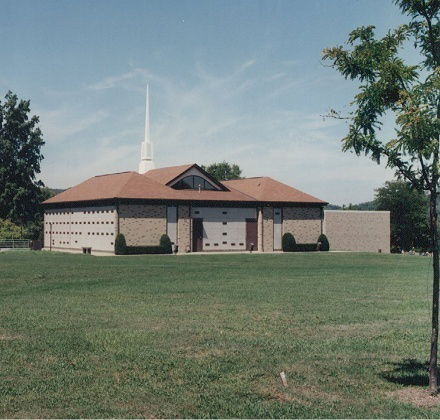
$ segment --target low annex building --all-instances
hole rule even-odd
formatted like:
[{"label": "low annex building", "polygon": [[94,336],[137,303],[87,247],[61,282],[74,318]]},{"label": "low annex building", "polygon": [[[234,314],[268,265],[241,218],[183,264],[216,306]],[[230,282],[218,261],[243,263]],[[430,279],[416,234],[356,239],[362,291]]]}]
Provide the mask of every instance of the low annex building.
[{"label": "low annex building", "polygon": [[252,243],[254,251],[269,252],[281,249],[282,233],[291,232],[298,243],[316,243],[323,229],[323,208],[328,203],[268,177],[261,177],[219,182],[212,177],[196,164],[185,165],[151,170],[145,173],[128,172],[96,176],[45,201],[45,249],[79,251],[90,249],[94,252],[114,253],[115,236],[119,233],[124,233],[128,245],[158,245],[161,236],[166,233],[181,252],[220,251],[240,251],[249,250]]}]

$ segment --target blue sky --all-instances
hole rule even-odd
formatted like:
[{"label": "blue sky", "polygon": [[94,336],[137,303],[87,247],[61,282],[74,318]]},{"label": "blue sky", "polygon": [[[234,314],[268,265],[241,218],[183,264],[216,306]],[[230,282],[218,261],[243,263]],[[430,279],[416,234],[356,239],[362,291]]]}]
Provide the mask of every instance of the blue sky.
[{"label": "blue sky", "polygon": [[404,22],[404,18],[390,0],[298,0],[278,1],[244,0],[150,1],[74,0],[40,1],[0,0],[0,94],[2,99],[9,89],[23,99],[30,99],[32,114],[39,115],[45,142],[41,178],[46,185],[56,188],[70,187],[94,175],[138,169],[141,143],[144,136],[146,83],[150,88],[150,124],[156,167],[193,163],[208,164],[225,160],[239,165],[246,177],[269,176],[335,204],[357,203],[374,199],[374,190],[393,178],[393,170],[387,170],[368,159],[341,152],[341,141],[347,129],[346,122],[321,118],[330,107],[345,110],[356,92],[356,83],[346,81],[333,69],[323,66],[320,55],[324,48],[344,43],[350,31],[358,26],[374,24],[380,35]]}]

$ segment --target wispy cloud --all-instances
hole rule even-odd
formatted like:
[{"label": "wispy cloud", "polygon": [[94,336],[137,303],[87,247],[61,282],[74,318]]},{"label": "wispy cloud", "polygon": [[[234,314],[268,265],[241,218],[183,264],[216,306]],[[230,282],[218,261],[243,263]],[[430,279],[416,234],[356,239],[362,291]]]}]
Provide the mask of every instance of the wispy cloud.
[{"label": "wispy cloud", "polygon": [[48,111],[42,110],[38,113],[41,117],[41,126],[45,139],[50,139],[54,144],[58,144],[67,141],[73,136],[86,131],[91,128],[104,122],[110,115],[104,110],[98,110],[91,114],[81,111],[76,107],[75,107]]},{"label": "wispy cloud", "polygon": [[[65,107],[44,113],[44,132],[54,145],[71,139],[80,145],[88,144],[87,150],[74,151],[67,156],[58,153],[56,166],[45,166],[45,173],[56,173],[61,168],[75,168],[62,177],[52,178],[50,186],[70,186],[92,175],[138,169],[140,145],[143,139],[145,82],[150,82],[151,131],[157,167],[194,162],[205,164],[225,160],[239,164],[245,176],[268,175],[327,200],[330,192],[341,204],[347,195],[355,203],[357,183],[364,185],[367,178],[371,192],[390,176],[386,171],[377,171],[377,167],[368,160],[355,158],[340,151],[340,141],[345,130],[345,124],[335,120],[325,120],[318,114],[309,114],[302,109],[301,100],[308,84],[321,82],[315,75],[295,77],[286,68],[298,65],[298,61],[275,63],[269,68],[261,67],[258,60],[248,59],[236,65],[230,72],[212,73],[201,61],[194,66],[193,77],[184,83],[179,79],[158,74],[147,68],[133,67],[125,73],[106,77],[86,87],[84,92],[90,104],[83,109]],[[93,110],[91,103],[105,103],[103,94],[119,100],[99,110]],[[337,184],[343,179],[346,191]],[[111,93],[118,88],[118,94]]]},{"label": "wispy cloud", "polygon": [[133,70],[132,71],[122,74],[122,75],[106,77],[106,78],[93,84],[88,87],[93,90],[98,90],[112,89],[123,81],[130,80],[139,75],[139,71]]}]

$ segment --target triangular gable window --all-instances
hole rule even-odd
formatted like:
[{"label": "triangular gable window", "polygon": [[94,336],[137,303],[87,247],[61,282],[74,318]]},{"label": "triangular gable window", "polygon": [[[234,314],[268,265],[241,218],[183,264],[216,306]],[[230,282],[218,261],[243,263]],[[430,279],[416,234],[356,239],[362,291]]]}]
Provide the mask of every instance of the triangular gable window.
[{"label": "triangular gable window", "polygon": [[199,176],[195,175],[190,175],[181,179],[171,186],[173,189],[180,190],[217,190],[217,188],[205,179]]}]

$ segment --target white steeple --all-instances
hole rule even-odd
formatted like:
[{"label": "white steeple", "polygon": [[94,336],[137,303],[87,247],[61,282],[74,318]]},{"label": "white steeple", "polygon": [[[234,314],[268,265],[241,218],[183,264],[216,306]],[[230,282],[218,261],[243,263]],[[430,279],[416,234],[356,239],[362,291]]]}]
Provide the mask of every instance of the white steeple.
[{"label": "white steeple", "polygon": [[139,167],[139,173],[142,174],[147,172],[152,169],[155,169],[155,165],[153,161],[153,155],[152,144],[150,138],[149,113],[149,87],[147,83],[146,106],[146,117],[145,134],[145,138],[141,146],[141,161]]}]

